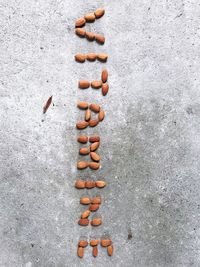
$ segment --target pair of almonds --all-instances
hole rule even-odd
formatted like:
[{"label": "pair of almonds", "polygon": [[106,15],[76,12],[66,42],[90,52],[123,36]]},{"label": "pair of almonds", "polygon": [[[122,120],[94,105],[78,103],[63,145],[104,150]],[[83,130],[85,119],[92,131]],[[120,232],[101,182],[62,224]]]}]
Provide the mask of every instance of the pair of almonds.
[{"label": "pair of almonds", "polygon": [[80,170],[84,169],[88,167],[91,169],[96,170],[100,168],[100,163],[96,162],[89,162],[85,161],[81,161],[77,163],[77,168]]},{"label": "pair of almonds", "polygon": [[[79,102],[78,101],[77,107],[79,107],[81,109],[88,109],[88,108],[92,111],[96,113],[99,113],[101,109],[100,105],[93,103],[89,104],[86,102],[81,102],[83,101]],[[79,84],[81,82],[80,80]]]},{"label": "pair of almonds", "polygon": [[107,82],[108,78],[108,72],[105,68],[102,72],[101,76],[102,84],[103,82],[102,87],[102,92],[103,96],[107,95],[109,88],[109,86]]},{"label": "pair of almonds", "polygon": [[83,143],[87,143],[89,139],[89,142],[93,143],[94,142],[100,142],[100,137],[97,135],[92,136],[88,137],[89,136],[85,136],[81,135],[83,136],[79,136],[77,139],[78,142]]},{"label": "pair of almonds", "polygon": [[91,204],[101,204],[101,197],[95,197],[91,199],[88,197],[82,197],[80,200],[80,204],[86,205]]},{"label": "pair of almonds", "polygon": [[108,57],[108,55],[104,53],[94,54],[96,53],[90,53],[88,54],[77,54],[75,55],[75,59],[77,62],[84,63],[86,59],[89,61],[95,61],[97,59],[102,62],[106,62]]},{"label": "pair of almonds", "polygon": [[90,87],[90,86],[94,89],[98,89],[102,87],[103,83],[102,85],[102,81],[98,80],[92,81],[90,84],[90,82],[86,80],[83,80],[79,81],[79,88],[82,89],[86,89]]},{"label": "pair of almonds", "polygon": [[[93,152],[98,149],[100,142],[95,142],[91,144],[89,148],[88,147],[80,148],[79,153],[85,155],[90,154],[88,153]],[[95,154],[92,153],[90,156],[91,156],[91,158],[96,158],[96,160],[97,161],[99,161]]]},{"label": "pair of almonds", "polygon": [[91,159],[96,162],[99,162],[100,161],[100,157],[97,153],[93,152],[90,152],[90,148],[86,147],[82,148],[80,148],[79,153],[82,155],[86,155],[90,154]]},{"label": "pair of almonds", "polygon": [[76,20],[75,25],[75,27],[82,27],[84,26],[86,22],[94,22],[96,18],[97,19],[100,18],[104,15],[105,11],[105,9],[101,8],[98,9],[94,12],[86,14],[84,17],[85,18],[80,18]]},{"label": "pair of almonds", "polygon": [[[98,226],[102,224],[102,219],[100,218],[96,218],[96,217],[92,219],[90,223],[92,226]],[[89,224],[89,219],[85,218],[85,219],[80,218],[82,219],[79,219],[78,224],[81,226],[88,226]]]},{"label": "pair of almonds", "polygon": [[86,189],[91,189],[95,187],[100,188],[104,188],[106,186],[106,182],[101,180],[94,182],[96,181],[89,181],[77,180],[75,183],[75,187],[78,189],[83,189],[88,188]]},{"label": "pair of almonds", "polygon": [[97,34],[90,32],[85,31],[83,28],[76,28],[75,32],[78,36],[82,37],[86,37],[89,41],[94,41],[95,39],[98,43],[103,44],[105,43],[105,37],[103,35],[99,34]]}]

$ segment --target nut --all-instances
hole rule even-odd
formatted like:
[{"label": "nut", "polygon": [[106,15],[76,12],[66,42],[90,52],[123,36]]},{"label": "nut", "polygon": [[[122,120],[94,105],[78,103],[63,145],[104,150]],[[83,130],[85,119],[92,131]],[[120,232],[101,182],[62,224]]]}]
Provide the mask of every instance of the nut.
[{"label": "nut", "polygon": [[91,222],[91,225],[94,226],[98,226],[102,224],[102,222],[101,218],[93,218]]},{"label": "nut", "polygon": [[81,148],[79,149],[79,153],[82,155],[88,155],[90,152],[90,148],[86,147]]},{"label": "nut", "polygon": [[78,224],[82,226],[87,226],[89,224],[89,220],[87,218],[83,219],[81,219],[83,218],[79,219]]},{"label": "nut", "polygon": [[91,118],[91,112],[88,108],[85,112],[85,121],[89,121]]},{"label": "nut", "polygon": [[95,13],[95,17],[98,18],[102,17],[104,15],[105,11],[105,9],[101,8],[97,9],[94,13]]},{"label": "nut", "polygon": [[89,124],[89,123],[85,121],[81,121],[76,124],[77,129],[85,129]]},{"label": "nut", "polygon": [[91,203],[91,201],[89,197],[82,197],[80,200],[80,204],[87,205]]},{"label": "nut", "polygon": [[100,161],[100,157],[97,153],[93,152],[90,152],[90,156],[92,160],[97,162]]},{"label": "nut", "polygon": [[102,72],[101,77],[103,83],[106,83],[108,79],[108,72],[105,68]]},{"label": "nut", "polygon": [[81,161],[77,163],[77,168],[79,169],[83,169],[87,168],[89,164],[87,164],[89,163],[85,161]]},{"label": "nut", "polygon": [[98,149],[100,142],[95,142],[91,144],[90,147],[90,151],[92,151],[92,152]]},{"label": "nut", "polygon": [[78,244],[79,247],[87,247],[88,246],[88,242],[85,240],[80,240]]},{"label": "nut", "polygon": [[94,188],[96,186],[96,182],[92,181],[86,181],[85,183],[85,187],[88,189]]},{"label": "nut", "polygon": [[106,182],[104,181],[96,181],[95,185],[96,183],[96,187],[101,188],[102,188],[106,186]]},{"label": "nut", "polygon": [[84,189],[85,187],[85,181],[81,180],[77,180],[75,183],[75,187],[78,189]]},{"label": "nut", "polygon": [[95,38],[95,34],[91,32],[86,32],[85,34],[86,38],[90,41],[93,41]]},{"label": "nut", "polygon": [[77,35],[81,37],[85,37],[85,35],[86,31],[82,28],[76,28],[75,32],[76,32]]},{"label": "nut", "polygon": [[97,104],[92,103],[92,104],[89,105],[89,108],[93,111],[97,113],[100,111],[100,106]]},{"label": "nut", "polygon": [[97,246],[99,244],[99,240],[94,240],[96,239],[90,241],[90,246]]},{"label": "nut", "polygon": [[108,55],[104,53],[99,53],[101,54],[97,54],[97,58],[98,60],[103,62],[107,61]]},{"label": "nut", "polygon": [[77,139],[78,142],[83,143],[87,143],[88,141],[88,137],[86,136],[79,136]]},{"label": "nut", "polygon": [[92,204],[101,204],[101,197],[94,197],[91,201]]},{"label": "nut", "polygon": [[89,121],[89,126],[91,127],[95,127],[97,124],[98,126],[99,120],[95,119]]},{"label": "nut", "polygon": [[94,13],[90,13],[84,16],[84,17],[87,22],[91,22],[95,21],[95,17],[96,18]]},{"label": "nut", "polygon": [[88,210],[87,210],[82,213],[81,218],[86,219],[84,218],[88,218],[91,212]]},{"label": "nut", "polygon": [[105,43],[105,37],[103,35],[99,34],[95,34],[95,40],[100,43],[103,44]]},{"label": "nut", "polygon": [[100,165],[99,163],[95,162],[89,162],[89,165],[90,169],[96,170],[99,169]]},{"label": "nut", "polygon": [[112,245],[111,245],[107,247],[107,252],[109,256],[112,256],[113,254],[113,250],[114,250]]},{"label": "nut", "polygon": [[85,62],[86,56],[83,54],[78,54],[76,55],[75,56],[75,60],[82,63]]},{"label": "nut", "polygon": [[94,53],[89,53],[89,55],[88,53],[86,57],[88,61],[95,61],[97,57],[98,56]]},{"label": "nut", "polygon": [[102,239],[101,242],[101,246],[104,247],[110,246],[112,243],[113,242],[109,239]]},{"label": "nut", "polygon": [[81,109],[87,109],[88,107],[88,103],[86,102],[78,102],[77,107],[79,107]]},{"label": "nut", "polygon": [[102,81],[95,80],[97,81],[92,81],[91,86],[91,87],[95,89],[99,89],[102,85]]},{"label": "nut", "polygon": [[101,109],[98,115],[98,117],[99,121],[103,121],[103,120],[105,116],[105,112],[102,110]]},{"label": "nut", "polygon": [[84,254],[84,248],[82,247],[78,247],[77,252],[78,257],[83,258]]},{"label": "nut", "polygon": [[93,257],[97,257],[98,255],[98,247],[96,246],[94,246],[92,251]]},{"label": "nut", "polygon": [[86,21],[84,18],[81,18],[77,19],[75,23],[75,27],[81,27],[85,25]]},{"label": "nut", "polygon": [[94,142],[99,142],[100,141],[100,137],[96,135],[95,136],[91,136],[89,137],[89,141],[93,143]]},{"label": "nut", "polygon": [[93,212],[98,210],[99,208],[99,204],[91,204],[89,208],[90,211]]},{"label": "nut", "polygon": [[102,88],[102,93],[104,97],[108,92],[109,88],[109,85],[107,83],[103,83]]},{"label": "nut", "polygon": [[86,80],[80,80],[79,83],[79,88],[84,89],[86,89],[90,87],[90,82]]}]

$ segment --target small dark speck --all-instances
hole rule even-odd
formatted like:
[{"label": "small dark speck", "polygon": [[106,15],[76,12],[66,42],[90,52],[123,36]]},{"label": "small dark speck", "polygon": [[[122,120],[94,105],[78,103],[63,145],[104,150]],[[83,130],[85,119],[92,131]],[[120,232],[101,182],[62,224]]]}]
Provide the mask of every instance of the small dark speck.
[{"label": "small dark speck", "polygon": [[54,106],[55,106],[54,102],[53,105]]},{"label": "small dark speck", "polygon": [[194,113],[193,112],[193,111],[191,107],[188,107],[186,110],[186,111],[189,115]]},{"label": "small dark speck", "polygon": [[44,119],[42,119],[41,122],[44,122]]},{"label": "small dark speck", "polygon": [[49,81],[50,80],[46,80],[47,84]]},{"label": "small dark speck", "polygon": [[34,245],[35,244],[31,243],[31,247],[34,247]]},{"label": "small dark speck", "polygon": [[176,125],[176,121],[173,121],[174,125]]},{"label": "small dark speck", "polygon": [[192,229],[195,231],[196,229],[197,228]]},{"label": "small dark speck", "polygon": [[132,237],[132,233],[129,233],[128,236],[128,240],[131,240],[133,236]]},{"label": "small dark speck", "polygon": [[43,48],[45,47],[40,47],[41,50],[45,49]]},{"label": "small dark speck", "polygon": [[148,9],[148,12],[151,8],[150,6]]},{"label": "small dark speck", "polygon": [[22,206],[20,207],[24,206],[24,204],[23,202],[20,206]]}]

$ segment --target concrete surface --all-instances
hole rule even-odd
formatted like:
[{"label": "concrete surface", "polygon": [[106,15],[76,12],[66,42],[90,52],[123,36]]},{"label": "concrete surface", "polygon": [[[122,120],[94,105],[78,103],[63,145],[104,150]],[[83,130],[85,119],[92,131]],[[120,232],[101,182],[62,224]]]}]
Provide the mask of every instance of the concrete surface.
[{"label": "concrete surface", "polygon": [[[0,63],[0,79],[1,83],[0,96],[0,171],[1,175],[0,194],[0,267],[76,267],[80,266],[113,267],[179,267],[200,266],[200,230],[199,226],[200,214],[200,177],[199,173],[200,155],[200,55],[199,50],[200,26],[200,5],[198,0],[137,0],[108,1],[92,0],[78,1],[60,0],[55,1],[37,0],[0,0]],[[84,133],[100,133],[102,141],[99,151],[102,158],[102,169],[96,173],[89,171],[78,172],[75,167],[78,156],[77,131],[74,123],[84,115],[75,107],[78,100],[101,103],[106,112],[106,119],[97,128],[84,131]],[[103,225],[96,229],[89,227],[82,229],[76,223],[83,208],[79,204],[79,198],[88,192],[80,192],[74,189],[74,180],[80,177],[86,179],[91,178],[105,178],[109,184],[101,193],[104,201],[99,212],[103,219]],[[107,97],[102,97],[99,91],[90,89],[83,91],[77,88],[78,79],[85,78],[91,80],[100,78],[101,69],[106,65],[98,62],[81,64],[74,62],[74,54],[81,52],[108,52],[108,63],[110,91]],[[74,23],[75,19],[103,5],[106,9],[106,15],[94,24],[87,25],[87,29],[106,34],[106,45],[102,46],[82,40],[74,34]],[[91,249],[87,249],[84,259],[80,260],[76,255],[76,246],[80,237],[100,237],[104,234],[109,235],[114,241],[115,253],[111,259],[106,255],[106,251],[100,250],[99,257],[95,259],[91,256]],[[45,116],[42,115],[42,107],[51,94],[55,105],[50,107]],[[96,190],[92,190],[90,196],[100,193]]]}]

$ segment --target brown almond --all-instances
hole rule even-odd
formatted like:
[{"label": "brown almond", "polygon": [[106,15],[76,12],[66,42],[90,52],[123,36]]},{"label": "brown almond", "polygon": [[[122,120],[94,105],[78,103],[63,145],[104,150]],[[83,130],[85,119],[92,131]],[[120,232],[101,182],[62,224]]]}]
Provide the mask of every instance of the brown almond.
[{"label": "brown almond", "polygon": [[91,144],[90,147],[90,151],[92,151],[92,152],[98,149],[100,142],[95,142]]},{"label": "brown almond", "polygon": [[76,124],[77,129],[85,129],[89,124],[89,123],[85,121],[81,121]]},{"label": "brown almond", "polygon": [[96,181],[95,185],[96,183],[96,187],[101,188],[102,188],[106,186],[106,182],[104,181]]},{"label": "brown almond", "polygon": [[89,126],[91,127],[95,127],[97,124],[98,126],[99,120],[95,119],[93,119],[89,121]]},{"label": "brown almond", "polygon": [[90,241],[90,246],[93,246],[91,247],[96,246],[99,244],[99,240],[94,239]]},{"label": "brown almond", "polygon": [[75,183],[75,187],[78,189],[84,189],[85,187],[85,181],[81,180],[77,180]]},{"label": "brown almond", "polygon": [[88,107],[88,103],[86,102],[78,102],[77,107],[81,109],[87,109]]},{"label": "brown almond", "polygon": [[101,8],[97,9],[94,13],[96,18],[99,18],[103,16],[105,12],[105,9]]},{"label": "brown almond", "polygon": [[92,251],[93,257],[97,257],[98,255],[98,247],[96,246],[94,246]]},{"label": "brown almond", "polygon": [[82,226],[87,226],[89,224],[89,220],[87,218],[83,219],[81,219],[83,218],[79,219],[78,224]]},{"label": "brown almond", "polygon": [[95,61],[97,57],[98,56],[94,53],[90,53],[86,55],[87,60],[90,61]]},{"label": "brown almond", "polygon": [[102,110],[101,109],[98,115],[98,117],[99,121],[103,121],[103,120],[105,116],[105,112]]},{"label": "brown almond", "polygon": [[95,34],[95,40],[101,44],[104,44],[105,42],[105,37],[103,35],[99,34]]},{"label": "brown almond", "polygon": [[81,218],[86,219],[84,218],[88,218],[91,212],[88,210],[87,210],[82,213]]},{"label": "brown almond", "polygon": [[87,168],[89,164],[87,164],[89,163],[85,161],[81,161],[77,163],[77,168],[79,169],[83,169]]},{"label": "brown almond", "polygon": [[87,189],[91,189],[95,187],[96,186],[96,182],[92,181],[87,181],[85,182],[85,186]]},{"label": "brown almond", "polygon": [[87,143],[88,141],[88,136],[79,136],[77,139],[78,142],[83,143]]},{"label": "brown almond", "polygon": [[98,226],[102,224],[102,222],[101,218],[93,218],[91,222],[91,225],[94,226]]},{"label": "brown almond", "polygon": [[100,141],[100,137],[96,135],[92,136],[91,137],[90,135],[89,140],[91,143],[95,142],[99,142]]},{"label": "brown almond", "polygon": [[102,81],[94,80],[96,81],[92,81],[91,83],[91,87],[95,89],[98,89],[102,87]]},{"label": "brown almond", "polygon": [[85,121],[89,121],[91,118],[91,112],[88,108],[85,112]]},{"label": "brown almond", "polygon": [[94,13],[88,13],[90,14],[86,14],[84,17],[87,22],[91,22],[95,21],[95,17],[96,18]]},{"label": "brown almond", "polygon": [[109,85],[107,83],[103,83],[102,88],[102,94],[103,96],[107,95],[107,94],[109,90]]},{"label": "brown almond", "polygon": [[100,161],[100,157],[97,153],[93,152],[90,152],[90,156],[92,160],[97,162]]},{"label": "brown almond", "polygon": [[81,148],[79,149],[79,153],[82,155],[88,155],[90,152],[90,148],[86,147]]},{"label": "brown almond", "polygon": [[98,210],[99,208],[99,204],[91,204],[89,208],[90,211],[93,212]]},{"label": "brown almond", "polygon": [[79,88],[84,89],[86,89],[90,87],[90,82],[86,80],[80,80],[79,83]]},{"label": "brown almond", "polygon": [[94,197],[93,199],[92,197],[91,203],[94,204],[101,204],[101,197]]},{"label": "brown almond", "polygon": [[102,239],[101,242],[101,246],[104,247],[110,246],[112,243],[113,242],[109,239]]},{"label": "brown almond", "polygon": [[75,59],[77,62],[81,62],[81,63],[85,62],[86,58],[87,57],[83,54],[77,54],[76,56],[75,54]]},{"label": "brown almond", "polygon": [[92,202],[91,201],[89,197],[82,197],[80,200],[80,204],[87,205],[88,205]]},{"label": "brown almond", "polygon": [[101,76],[102,82],[105,83],[107,82],[108,78],[108,71],[105,69],[103,69]]},{"label": "brown almond", "polygon": [[92,103],[92,104],[89,105],[89,108],[93,111],[97,113],[100,111],[100,106],[97,104]]},{"label": "brown almond", "polygon": [[82,247],[78,247],[77,252],[78,257],[83,258],[84,254],[84,248]]},{"label": "brown almond", "polygon": [[80,18],[76,20],[75,25],[76,27],[80,27],[84,26],[86,22],[85,18]]},{"label": "brown almond", "polygon": [[95,38],[95,34],[91,32],[86,32],[85,34],[86,38],[90,41],[93,41]]},{"label": "brown almond", "polygon": [[97,58],[98,60],[103,62],[107,61],[108,55],[104,53],[99,53],[101,54],[97,54]]},{"label": "brown almond", "polygon": [[79,247],[87,247],[88,245],[88,241],[84,240],[80,240],[78,244]]},{"label": "brown almond", "polygon": [[111,245],[107,247],[107,252],[109,256],[112,256],[113,254],[113,249],[114,251],[113,245]]},{"label": "brown almond", "polygon": [[82,28],[76,28],[75,32],[78,36],[82,37],[86,37],[85,36],[86,31]]},{"label": "brown almond", "polygon": [[100,165],[99,163],[95,162],[89,162],[89,165],[90,169],[96,170],[99,169]]}]

